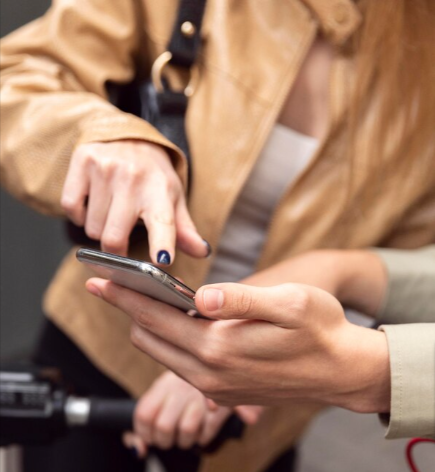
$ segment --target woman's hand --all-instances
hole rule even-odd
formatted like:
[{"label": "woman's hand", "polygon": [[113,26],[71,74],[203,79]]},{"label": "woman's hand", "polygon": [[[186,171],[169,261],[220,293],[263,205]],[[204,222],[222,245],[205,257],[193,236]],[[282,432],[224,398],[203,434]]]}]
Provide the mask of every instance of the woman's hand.
[{"label": "woman's hand", "polygon": [[90,279],[87,284],[88,290],[126,312],[133,321],[131,336],[133,344],[167,366],[218,403],[226,405],[248,404],[281,404],[294,400],[312,400],[361,412],[389,412],[390,398],[390,380],[388,348],[385,333],[352,325],[345,319],[342,307],[334,297],[322,290],[310,286],[291,284],[263,288],[237,284],[219,284],[202,287],[197,291],[196,302],[199,312],[217,321],[190,318],[178,310],[102,279]]},{"label": "woman's hand", "polygon": [[[233,409],[221,406],[212,410],[207,406],[206,399],[202,393],[172,372],[166,372],[160,376],[140,399],[135,410],[134,421],[134,433],[125,433],[123,438],[126,446],[135,448],[140,456],[144,457],[147,453],[148,446],[154,446],[163,449],[168,449],[175,446],[185,449],[190,448],[196,444],[204,446],[213,440],[229,416],[233,413]],[[239,415],[247,422],[254,422],[259,414],[251,407],[239,407]]]},{"label": "woman's hand", "polygon": [[123,255],[127,253],[129,236],[138,219],[143,221],[148,231],[150,256],[154,263],[169,265],[174,259],[175,245],[190,255],[197,257],[206,257],[209,251],[208,245],[199,235],[189,215],[181,183],[173,168],[169,157],[163,148],[157,145],[137,140],[124,140],[105,143],[93,143],[80,145],[73,153],[63,191],[61,203],[68,217],[78,226],[83,226],[88,237],[101,241],[102,250]]}]

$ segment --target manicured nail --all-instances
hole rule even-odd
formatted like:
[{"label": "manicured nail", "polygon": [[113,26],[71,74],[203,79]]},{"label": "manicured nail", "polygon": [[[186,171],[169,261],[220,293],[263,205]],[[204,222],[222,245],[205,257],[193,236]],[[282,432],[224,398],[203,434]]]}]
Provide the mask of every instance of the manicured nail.
[{"label": "manicured nail", "polygon": [[205,257],[206,258],[210,257],[210,256],[212,253],[212,249],[209,243],[204,239],[202,240],[205,246],[207,251]]},{"label": "manicured nail", "polygon": [[223,306],[224,298],[223,291],[216,289],[206,289],[203,293],[203,300],[205,307],[208,311],[215,311],[219,309]]},{"label": "manicured nail", "polygon": [[92,285],[88,285],[88,291],[92,294],[98,297],[102,298],[102,294],[98,288],[96,286]]},{"label": "manicured nail", "polygon": [[171,261],[171,258],[169,253],[165,250],[162,250],[158,252],[157,257],[157,262],[160,264],[166,265],[170,265]]}]

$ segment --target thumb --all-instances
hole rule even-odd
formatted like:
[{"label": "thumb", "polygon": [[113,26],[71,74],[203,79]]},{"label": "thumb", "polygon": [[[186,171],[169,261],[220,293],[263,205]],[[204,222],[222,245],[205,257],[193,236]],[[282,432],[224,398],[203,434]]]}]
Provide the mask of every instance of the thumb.
[{"label": "thumb", "polygon": [[281,325],[290,325],[296,310],[298,315],[307,310],[310,304],[311,292],[309,287],[295,284],[285,284],[272,287],[256,287],[242,284],[226,283],[203,286],[197,292],[195,299],[196,305],[200,313],[213,319],[253,319],[266,321]]},{"label": "thumb", "polygon": [[245,406],[236,406],[234,409],[237,414],[241,420],[248,424],[252,425],[257,423],[264,409],[262,406],[247,405]]}]

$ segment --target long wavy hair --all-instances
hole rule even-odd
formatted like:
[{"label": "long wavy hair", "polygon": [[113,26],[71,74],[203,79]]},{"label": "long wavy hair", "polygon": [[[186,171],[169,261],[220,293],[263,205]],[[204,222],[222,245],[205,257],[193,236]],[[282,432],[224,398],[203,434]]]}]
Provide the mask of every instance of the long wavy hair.
[{"label": "long wavy hair", "polygon": [[[348,137],[347,146],[350,164],[349,188],[360,179],[365,180],[365,175],[370,175],[372,184],[361,202],[373,202],[381,185],[385,185],[392,172],[401,174],[403,178],[394,180],[401,183],[397,198],[409,198],[422,185],[435,187],[435,0],[359,0],[358,5],[363,14],[363,23],[348,46],[355,59],[355,80],[347,115]],[[369,133],[360,133],[363,128]]]}]

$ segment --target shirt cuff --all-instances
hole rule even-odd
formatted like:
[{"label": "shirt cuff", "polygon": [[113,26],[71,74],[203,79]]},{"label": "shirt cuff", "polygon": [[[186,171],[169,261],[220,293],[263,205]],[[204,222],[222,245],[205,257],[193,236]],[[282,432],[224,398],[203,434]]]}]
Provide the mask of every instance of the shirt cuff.
[{"label": "shirt cuff", "polygon": [[388,288],[382,305],[377,315],[378,320],[383,323],[402,323],[435,322],[435,245],[423,248],[414,250],[381,249],[377,248],[372,249],[382,260],[386,269],[388,278]]},{"label": "shirt cuff", "polygon": [[[435,324],[425,323],[417,324],[395,325],[380,326],[380,330],[385,332],[389,348],[391,377],[391,405],[389,421],[385,437],[389,439],[412,437],[424,437],[435,438]],[[381,421],[385,423],[389,418],[381,414]]]}]

